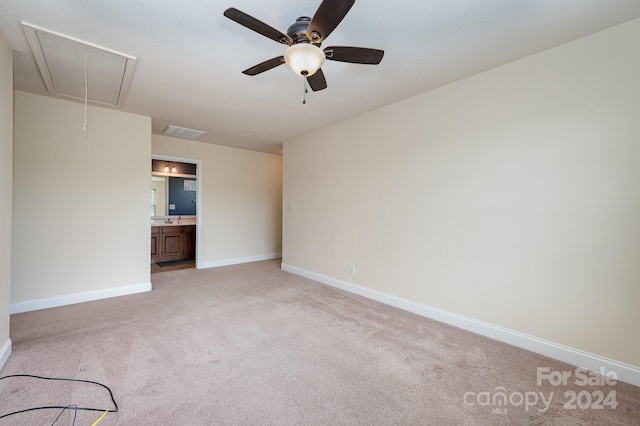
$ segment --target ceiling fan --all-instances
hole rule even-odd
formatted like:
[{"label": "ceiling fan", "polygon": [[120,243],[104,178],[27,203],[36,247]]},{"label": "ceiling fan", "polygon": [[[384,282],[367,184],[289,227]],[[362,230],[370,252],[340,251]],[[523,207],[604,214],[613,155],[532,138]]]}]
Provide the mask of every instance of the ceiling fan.
[{"label": "ceiling fan", "polygon": [[378,65],[384,56],[384,50],[347,46],[332,46],[321,50],[320,45],[338,25],[342,21],[353,5],[356,0],[323,0],[312,19],[306,16],[299,17],[288,29],[286,34],[235,8],[229,8],[223,13],[226,17],[260,34],[278,42],[289,46],[283,55],[268,60],[243,71],[247,75],[254,76],[285,63],[296,73],[304,77],[313,91],[318,91],[326,88],[327,84],[321,67],[326,59],[336,61],[360,64]]}]

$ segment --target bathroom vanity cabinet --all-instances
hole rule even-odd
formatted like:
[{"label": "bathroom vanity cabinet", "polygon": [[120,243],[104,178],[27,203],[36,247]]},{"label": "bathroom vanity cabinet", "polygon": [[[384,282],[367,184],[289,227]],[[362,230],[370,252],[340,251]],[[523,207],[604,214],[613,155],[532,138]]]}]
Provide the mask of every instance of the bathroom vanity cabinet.
[{"label": "bathroom vanity cabinet", "polygon": [[151,226],[151,263],[154,263],[195,258],[196,240],[195,225],[169,225],[167,226]]}]

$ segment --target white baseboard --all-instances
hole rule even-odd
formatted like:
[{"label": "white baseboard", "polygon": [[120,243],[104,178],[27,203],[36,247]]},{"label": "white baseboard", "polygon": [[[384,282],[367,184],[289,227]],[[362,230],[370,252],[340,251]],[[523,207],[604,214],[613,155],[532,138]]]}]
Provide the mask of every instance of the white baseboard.
[{"label": "white baseboard", "polygon": [[450,325],[560,361],[596,372],[600,372],[603,367],[606,372],[614,372],[619,380],[640,387],[640,368],[552,342],[460,315],[389,294],[332,278],[290,265],[283,263],[281,265],[282,270],[314,280],[324,284],[386,304]]},{"label": "white baseboard", "polygon": [[126,295],[146,292],[152,290],[152,284],[148,282],[134,285],[125,286],[107,289],[77,293],[48,298],[36,299],[13,303],[10,306],[10,314],[15,314],[68,305]]},{"label": "white baseboard", "polygon": [[8,339],[0,350],[0,372],[11,355],[12,349],[12,343],[10,339]]},{"label": "white baseboard", "polygon": [[239,258],[225,259],[212,261],[202,262],[198,263],[198,269],[203,269],[234,265],[239,264],[260,261],[278,259],[282,257],[282,253],[270,253],[272,254],[267,254],[251,256]]}]

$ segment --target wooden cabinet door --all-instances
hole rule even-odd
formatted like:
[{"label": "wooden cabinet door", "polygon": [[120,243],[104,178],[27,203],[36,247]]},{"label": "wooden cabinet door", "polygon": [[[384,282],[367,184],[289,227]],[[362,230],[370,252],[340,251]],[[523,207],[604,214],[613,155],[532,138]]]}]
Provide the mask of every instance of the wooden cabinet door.
[{"label": "wooden cabinet door", "polygon": [[160,241],[160,232],[161,228],[157,227],[152,227],[151,230],[151,258],[152,260],[156,258],[160,255],[160,249],[159,245]]},{"label": "wooden cabinet door", "polygon": [[185,256],[188,258],[192,258],[195,256],[196,248],[196,239],[195,226],[184,226],[183,242],[184,246],[183,247]]},{"label": "wooden cabinet door", "polygon": [[182,226],[175,226],[173,227],[163,227],[162,234],[162,250],[161,257],[167,257],[180,256],[182,253]]}]

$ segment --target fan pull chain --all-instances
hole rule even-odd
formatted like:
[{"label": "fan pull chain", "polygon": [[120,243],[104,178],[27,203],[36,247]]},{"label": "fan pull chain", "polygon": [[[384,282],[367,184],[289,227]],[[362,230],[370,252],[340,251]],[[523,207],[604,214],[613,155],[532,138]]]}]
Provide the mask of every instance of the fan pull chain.
[{"label": "fan pull chain", "polygon": [[305,104],[306,106],[306,95],[308,92],[307,81],[306,77],[303,77],[304,83],[304,85],[303,98],[302,106],[303,108]]}]

